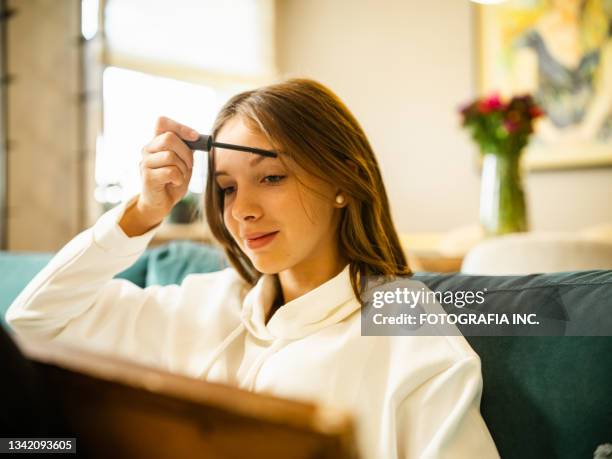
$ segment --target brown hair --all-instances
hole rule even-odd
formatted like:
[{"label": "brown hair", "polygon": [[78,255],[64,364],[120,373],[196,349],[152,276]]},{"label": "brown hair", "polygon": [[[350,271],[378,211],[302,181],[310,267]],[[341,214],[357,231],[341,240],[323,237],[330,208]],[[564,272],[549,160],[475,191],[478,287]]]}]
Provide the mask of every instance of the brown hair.
[{"label": "brown hair", "polygon": [[[367,275],[384,276],[411,276],[411,272],[392,221],[388,200],[377,161],[363,129],[342,101],[327,87],[311,79],[294,78],[235,95],[222,107],[213,125],[212,136],[216,137],[225,123],[235,116],[240,116],[247,125],[264,135],[277,152],[292,159],[309,174],[340,187],[348,198],[346,207],[341,208],[338,239],[340,253],[349,260],[351,284],[357,298],[361,303],[362,281]],[[245,281],[254,285],[261,275],[231,236],[224,223],[224,195],[214,179],[214,148],[209,153],[205,205],[207,220],[213,235],[223,247],[230,262]]]}]

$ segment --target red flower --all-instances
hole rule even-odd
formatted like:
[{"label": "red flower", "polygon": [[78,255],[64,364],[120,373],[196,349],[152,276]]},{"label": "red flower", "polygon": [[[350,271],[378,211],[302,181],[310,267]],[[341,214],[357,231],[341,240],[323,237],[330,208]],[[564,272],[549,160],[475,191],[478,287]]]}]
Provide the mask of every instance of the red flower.
[{"label": "red flower", "polygon": [[498,93],[494,93],[487,98],[479,102],[478,107],[479,111],[484,114],[489,113],[493,111],[500,110],[504,108],[504,106]]},{"label": "red flower", "polygon": [[533,120],[545,113],[535,102],[532,96],[528,94],[513,96],[509,101],[501,97],[497,91],[486,97],[477,98],[471,102],[458,107],[461,117],[461,125],[470,131],[472,137],[480,147],[482,152],[486,149],[502,152],[512,149],[519,152],[528,142],[530,136],[533,132]]}]

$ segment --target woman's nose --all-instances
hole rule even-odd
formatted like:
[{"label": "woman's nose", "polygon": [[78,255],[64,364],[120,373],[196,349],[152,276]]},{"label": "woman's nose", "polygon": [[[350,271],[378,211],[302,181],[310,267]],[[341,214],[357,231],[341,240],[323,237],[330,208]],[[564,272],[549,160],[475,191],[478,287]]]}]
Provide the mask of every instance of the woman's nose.
[{"label": "woman's nose", "polygon": [[252,191],[246,190],[236,191],[232,205],[231,213],[233,218],[240,221],[245,220],[256,220],[261,216],[262,212],[261,206],[258,204],[256,194]]}]

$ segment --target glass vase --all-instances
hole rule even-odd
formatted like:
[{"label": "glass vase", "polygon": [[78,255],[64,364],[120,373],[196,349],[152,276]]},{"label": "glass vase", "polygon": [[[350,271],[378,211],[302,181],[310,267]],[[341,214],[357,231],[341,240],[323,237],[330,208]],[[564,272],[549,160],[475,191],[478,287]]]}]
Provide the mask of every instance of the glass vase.
[{"label": "glass vase", "polygon": [[525,199],[522,182],[522,176],[520,166],[520,153],[508,154],[491,153],[485,152],[483,156],[480,201],[480,221],[486,236],[496,236],[509,233],[528,231],[528,226]]}]

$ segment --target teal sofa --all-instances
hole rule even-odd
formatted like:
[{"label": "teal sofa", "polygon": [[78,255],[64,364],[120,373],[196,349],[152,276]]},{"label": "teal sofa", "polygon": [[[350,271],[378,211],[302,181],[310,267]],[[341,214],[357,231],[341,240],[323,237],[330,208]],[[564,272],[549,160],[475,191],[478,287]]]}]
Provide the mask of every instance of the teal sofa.
[{"label": "teal sofa", "polygon": [[[612,443],[612,335],[612,271],[597,270],[518,276],[473,276],[456,273],[416,273],[413,278],[423,282],[433,291],[475,291],[486,288],[489,296],[478,312],[512,311],[537,311],[542,318],[548,319],[559,335],[602,335],[598,336],[465,336],[469,343],[481,357],[484,386],[481,411],[503,458],[591,458],[599,445]],[[132,267],[116,276],[127,279],[141,286],[178,283],[189,273],[215,271],[227,266],[224,255],[216,248],[186,241],[176,241],[163,246],[148,249]],[[28,282],[51,258],[53,254],[0,252],[0,312],[3,322],[5,310]],[[600,451],[612,448],[605,445]]]}]

